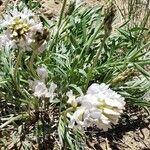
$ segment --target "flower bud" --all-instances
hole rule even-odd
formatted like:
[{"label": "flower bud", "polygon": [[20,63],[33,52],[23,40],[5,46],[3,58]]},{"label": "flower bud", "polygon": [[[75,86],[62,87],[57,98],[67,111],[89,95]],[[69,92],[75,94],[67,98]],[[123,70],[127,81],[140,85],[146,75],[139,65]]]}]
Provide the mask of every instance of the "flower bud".
[{"label": "flower bud", "polygon": [[46,68],[42,67],[38,68],[37,69],[37,73],[39,77],[42,81],[45,81],[48,77],[48,72]]}]

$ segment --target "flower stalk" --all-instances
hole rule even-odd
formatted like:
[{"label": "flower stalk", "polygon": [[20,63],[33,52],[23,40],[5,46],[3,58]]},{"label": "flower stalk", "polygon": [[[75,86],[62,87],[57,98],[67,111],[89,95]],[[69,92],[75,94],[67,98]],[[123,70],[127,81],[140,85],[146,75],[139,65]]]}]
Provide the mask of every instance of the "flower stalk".
[{"label": "flower stalk", "polygon": [[19,69],[20,63],[21,65],[21,60],[23,55],[23,51],[22,50],[18,52],[20,53],[18,54],[16,62],[13,73],[13,80],[15,84],[18,91],[20,91],[19,88],[17,77],[17,73]]},{"label": "flower stalk", "polygon": [[17,57],[16,63],[14,69],[13,76],[15,82],[17,75],[17,73],[18,69],[21,63],[21,60],[23,55],[23,51],[19,51],[19,53]]},{"label": "flower stalk", "polygon": [[33,66],[34,62],[35,57],[36,59],[37,54],[35,50],[34,50],[31,56],[29,63],[29,68],[32,75],[36,78],[38,78],[38,77]]}]

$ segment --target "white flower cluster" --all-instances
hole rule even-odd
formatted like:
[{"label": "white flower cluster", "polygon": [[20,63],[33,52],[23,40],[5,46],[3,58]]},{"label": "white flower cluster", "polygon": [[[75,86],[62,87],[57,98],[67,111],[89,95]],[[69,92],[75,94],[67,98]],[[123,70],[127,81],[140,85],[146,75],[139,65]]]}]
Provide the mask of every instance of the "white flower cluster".
[{"label": "white flower cluster", "polygon": [[56,95],[55,91],[57,87],[57,85],[52,82],[50,84],[49,88],[46,87],[45,81],[48,77],[48,73],[46,68],[42,67],[37,69],[37,73],[40,79],[41,80],[33,80],[35,81],[30,80],[29,82],[30,88],[31,86],[33,93],[34,91],[33,95],[39,98],[43,97],[46,98],[50,98],[50,100],[54,100],[53,99]]},{"label": "white flower cluster", "polygon": [[99,128],[105,130],[103,131],[107,131],[110,127],[111,129],[111,124],[117,124],[120,115],[123,111],[125,104],[124,98],[120,95],[118,94],[114,91],[109,88],[109,86],[103,83],[99,85],[100,84],[93,83],[88,89],[86,95],[81,96],[75,99],[73,96],[69,95],[69,103],[72,104],[74,105],[72,106],[77,106],[77,104],[80,104],[81,105],[75,109],[77,110],[73,113],[72,117],[69,113],[70,121],[70,126],[73,127],[76,123],[79,127],[86,128],[95,125]]},{"label": "white flower cluster", "polygon": [[[3,29],[3,33],[0,36],[0,45],[3,46],[8,45],[12,48],[21,48],[24,50],[29,50],[29,51],[33,49],[33,45],[34,47],[36,42],[37,43],[36,39],[39,34],[42,35],[44,31],[44,29],[41,22],[38,19],[31,11],[26,8],[24,8],[21,12],[16,9],[15,9],[12,11],[7,12],[7,14],[3,16],[3,20],[0,21],[0,28]],[[47,43],[45,42],[47,41],[41,41],[43,42],[39,44],[41,45],[36,46],[37,51],[42,52],[45,48]]]}]

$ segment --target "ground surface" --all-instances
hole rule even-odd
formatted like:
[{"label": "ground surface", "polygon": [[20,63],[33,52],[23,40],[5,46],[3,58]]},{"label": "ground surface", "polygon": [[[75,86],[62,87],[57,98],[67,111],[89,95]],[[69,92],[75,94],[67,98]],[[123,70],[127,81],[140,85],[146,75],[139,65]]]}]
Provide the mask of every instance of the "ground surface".
[{"label": "ground surface", "polygon": [[[87,150],[115,150],[150,150],[150,119],[148,119],[146,115],[140,110],[136,108],[129,108],[129,109],[123,117],[125,121],[123,124],[119,124],[114,130],[110,130],[109,132],[103,133],[98,131],[92,130],[88,131],[87,136],[87,140],[88,148],[84,148]],[[61,0],[41,0],[42,8],[41,7],[41,12],[45,14],[48,18],[54,17],[58,15],[61,8]],[[105,1],[97,0],[86,0],[87,5],[93,6],[94,5],[103,5]],[[3,4],[1,0],[0,1],[0,12],[2,12],[7,4],[8,0],[3,1]],[[118,3],[119,7],[123,7],[123,4],[122,6]]]}]

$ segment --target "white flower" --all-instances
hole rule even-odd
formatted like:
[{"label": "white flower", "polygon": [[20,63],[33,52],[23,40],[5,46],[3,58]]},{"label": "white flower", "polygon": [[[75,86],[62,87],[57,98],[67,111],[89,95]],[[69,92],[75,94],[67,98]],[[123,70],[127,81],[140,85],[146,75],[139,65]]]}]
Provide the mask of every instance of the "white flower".
[{"label": "white flower", "polygon": [[13,48],[11,47],[16,47],[16,44],[14,40],[10,40],[12,39],[8,36],[10,35],[6,33],[1,35],[0,36],[0,47],[8,47]]},{"label": "white flower", "polygon": [[107,90],[109,86],[103,83],[101,84],[94,83],[88,88],[87,93],[88,94],[98,94],[99,92],[104,93],[102,92],[106,92],[106,90]]},{"label": "white flower", "polygon": [[47,45],[47,42],[45,40],[40,46],[41,47],[38,47],[37,51],[40,53],[44,53],[42,52],[46,49]]},{"label": "white flower", "polygon": [[[19,10],[15,9],[12,11],[7,12],[7,14],[3,16],[3,20],[1,21],[0,22],[0,27],[4,30],[1,36],[5,37],[4,38],[0,38],[0,42],[2,46],[5,45],[6,41],[10,46],[11,47],[15,48],[17,47],[21,48],[24,50],[28,50],[28,51],[32,50],[33,46],[31,45],[35,45],[37,41],[36,40],[35,38],[37,33],[39,33],[43,34],[43,28],[42,24],[35,16],[31,11],[26,8],[25,8],[21,11],[17,11]],[[40,47],[39,47],[37,51],[43,51],[45,48],[45,43],[44,41]],[[37,44],[39,44],[38,42]],[[4,39],[6,40],[3,40]]]},{"label": "white flower", "polygon": [[82,127],[80,128],[84,127],[84,120],[83,116],[86,109],[83,107],[79,107],[74,113],[72,116],[70,114],[70,122],[69,127],[73,128],[75,125],[76,124],[78,125],[76,126]]},{"label": "white flower", "polygon": [[42,81],[46,81],[44,80],[48,78],[48,70],[44,67],[38,67],[40,68],[36,68],[38,69],[36,70],[38,75]]},{"label": "white flower", "polygon": [[12,10],[8,10],[10,11],[6,13],[7,14],[2,17],[5,18],[1,21],[0,22],[0,26],[1,28],[5,28],[9,27],[13,22],[14,24],[14,20],[17,18],[18,18],[28,21],[31,19],[29,18],[34,16],[34,15],[31,10],[29,10],[26,8],[24,8],[21,12],[16,9]]},{"label": "white flower", "polygon": [[50,100],[51,102],[56,95],[56,93],[54,93],[57,87],[58,86],[54,83],[52,81],[49,87],[48,92],[46,95],[46,97],[50,97]]},{"label": "white flower", "polygon": [[56,95],[57,94],[53,92],[56,90],[57,86],[57,85],[52,82],[50,85],[49,89],[47,88],[44,82],[38,80],[32,81],[33,80],[29,81],[29,85],[32,89],[34,93],[32,94],[35,96],[39,98],[43,97],[48,98],[50,98],[50,100],[54,100],[53,99]]},{"label": "white flower", "polygon": [[91,108],[90,110],[85,111],[85,115],[84,124],[85,127],[89,127],[95,125],[99,128],[105,130],[103,131],[107,131],[109,127],[110,129],[111,127],[110,123],[111,123],[109,119],[104,115],[103,115],[101,110],[95,108]]},{"label": "white flower", "polygon": [[70,122],[69,127],[71,127],[72,128],[76,126],[80,128],[81,129],[96,125],[99,128],[105,130],[103,131],[107,131],[109,127],[110,129],[111,127],[110,123],[111,123],[109,119],[102,114],[101,110],[97,109],[93,107],[90,108],[92,109],[87,109],[86,107],[80,106],[82,107],[78,107],[76,111],[72,114],[74,115],[70,115]]},{"label": "white flower", "polygon": [[38,98],[42,97],[46,97],[47,93],[48,93],[48,89],[47,89],[45,84],[42,82],[37,82],[37,83],[34,88],[34,94],[33,95],[38,97]]},{"label": "white flower", "polygon": [[72,105],[74,107],[78,106],[77,105],[77,103],[75,95],[73,95],[73,91],[71,90],[67,92],[66,95],[67,95],[69,99],[68,99],[67,103]]},{"label": "white flower", "polygon": [[106,105],[110,105],[112,107],[117,107],[119,109],[124,109],[125,102],[123,97],[115,92],[116,91],[111,90],[108,85],[107,85],[103,83],[99,85],[100,84],[93,83],[95,84],[93,84],[88,88],[87,93],[87,94],[91,94],[97,96],[99,99],[99,101],[103,101]]},{"label": "white flower", "polygon": [[86,95],[78,97],[77,100],[77,102],[81,104],[81,105],[86,107],[89,108],[92,106],[93,106],[97,107],[95,106],[99,105],[99,101],[97,97],[97,96],[90,94],[86,94]]},{"label": "white flower", "polygon": [[[93,83],[88,89],[86,94],[77,98],[76,101],[81,104],[81,106],[77,108],[72,117],[72,121],[73,119],[78,125],[78,121],[83,127],[87,127],[95,125],[99,128],[105,130],[103,131],[107,131],[110,127],[111,129],[111,124],[117,124],[118,121],[121,113],[122,113],[125,105],[126,104],[123,97],[114,91],[109,88],[109,86],[103,83],[99,85],[100,84]],[[84,107],[84,112],[82,112],[82,111]],[[80,117],[81,115],[82,113],[82,118]],[[77,118],[77,122],[76,120]]]}]

